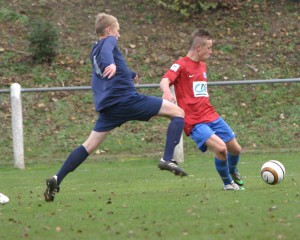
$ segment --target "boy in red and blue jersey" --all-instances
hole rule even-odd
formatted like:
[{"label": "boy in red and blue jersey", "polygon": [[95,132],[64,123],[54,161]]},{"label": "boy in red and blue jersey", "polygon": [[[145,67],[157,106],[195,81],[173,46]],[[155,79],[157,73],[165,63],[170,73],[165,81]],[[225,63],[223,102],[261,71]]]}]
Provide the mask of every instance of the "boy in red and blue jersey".
[{"label": "boy in red and blue jersey", "polygon": [[[233,131],[223,119],[219,115],[215,110],[209,99],[209,94],[207,86],[207,73],[205,61],[209,58],[212,51],[212,38],[209,32],[200,29],[193,32],[190,41],[190,49],[186,56],[177,60],[165,74],[162,79],[160,85],[163,94],[163,98],[175,103],[177,101],[178,105],[185,111],[185,121],[184,130],[187,136],[190,136],[195,142],[200,150],[204,153],[208,148],[215,152],[214,160],[216,168],[223,182],[223,190],[243,190],[242,186],[244,183],[237,169],[241,148],[236,139]],[[172,94],[169,86],[174,85],[176,97]]]}]

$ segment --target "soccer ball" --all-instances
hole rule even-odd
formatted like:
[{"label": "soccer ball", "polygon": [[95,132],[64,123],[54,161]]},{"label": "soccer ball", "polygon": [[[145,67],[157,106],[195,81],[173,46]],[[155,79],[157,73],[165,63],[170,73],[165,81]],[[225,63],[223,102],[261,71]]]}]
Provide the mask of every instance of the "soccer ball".
[{"label": "soccer ball", "polygon": [[274,185],[278,184],[284,180],[285,174],[286,173],[285,168],[282,163],[276,160],[270,160],[263,164],[263,165],[261,169],[261,176],[264,182],[268,183],[266,184]]},{"label": "soccer ball", "polygon": [[5,195],[1,193],[0,194],[0,204],[5,204],[9,202],[9,198]]}]

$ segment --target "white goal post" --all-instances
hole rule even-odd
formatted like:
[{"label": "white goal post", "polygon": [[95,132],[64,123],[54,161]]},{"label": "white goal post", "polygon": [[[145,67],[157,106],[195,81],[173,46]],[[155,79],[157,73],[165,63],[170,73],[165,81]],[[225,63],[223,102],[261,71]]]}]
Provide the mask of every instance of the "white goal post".
[{"label": "white goal post", "polygon": [[[174,155],[174,159],[177,163],[181,163],[184,162],[184,157],[183,140],[183,135],[182,133],[180,141],[175,148]],[[174,86],[171,86],[171,91],[172,93],[175,97],[176,100],[176,94],[174,88]]]},{"label": "white goal post", "polygon": [[24,157],[24,151],[23,130],[23,122],[22,109],[21,92],[21,88],[20,84],[14,82],[11,86],[11,102],[12,124],[13,146],[14,163],[14,167],[18,168],[23,169],[25,168]]}]

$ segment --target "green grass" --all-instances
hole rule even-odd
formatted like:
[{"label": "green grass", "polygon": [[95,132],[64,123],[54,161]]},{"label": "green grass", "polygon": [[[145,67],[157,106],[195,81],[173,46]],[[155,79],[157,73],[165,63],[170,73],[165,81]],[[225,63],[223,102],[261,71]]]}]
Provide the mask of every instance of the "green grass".
[{"label": "green grass", "polygon": [[[6,205],[0,206],[1,239],[137,239],[277,239],[298,240],[300,236],[298,229],[300,218],[300,198],[299,183],[300,175],[298,170],[299,152],[243,154],[239,168],[244,177],[246,190],[238,192],[226,192],[221,190],[221,182],[214,168],[211,153],[186,156],[186,160],[181,166],[190,173],[190,177],[182,178],[176,177],[167,172],[158,171],[155,160],[134,158],[114,161],[97,159],[93,156],[67,177],[61,186],[61,191],[57,195],[55,201],[51,203],[44,202],[43,195],[45,178],[50,176],[58,170],[61,164],[28,164],[26,170],[19,170],[8,167],[0,169],[1,191],[10,197],[10,202]],[[277,186],[268,185],[262,181],[259,174],[261,165],[269,159],[276,159],[282,162],[285,166],[287,173],[285,180]]]}]

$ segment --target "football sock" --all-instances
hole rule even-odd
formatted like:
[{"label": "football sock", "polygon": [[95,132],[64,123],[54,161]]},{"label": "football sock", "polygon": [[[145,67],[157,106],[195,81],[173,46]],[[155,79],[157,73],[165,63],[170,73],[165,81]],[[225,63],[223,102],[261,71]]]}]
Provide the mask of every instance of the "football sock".
[{"label": "football sock", "polygon": [[228,151],[227,156],[228,162],[229,172],[233,174],[237,171],[237,167],[240,157],[240,155],[235,156],[231,154]]},{"label": "football sock", "polygon": [[219,160],[216,156],[214,160],[215,161],[215,165],[216,169],[218,172],[224,184],[225,185],[229,184],[233,181],[229,173],[227,164],[227,160]]},{"label": "football sock", "polygon": [[88,156],[89,155],[84,146],[80,145],[80,146],[72,151],[56,175],[57,177],[57,183],[59,186],[65,176],[69,173],[75,170]]},{"label": "football sock", "polygon": [[171,161],[173,158],[174,154],[174,150],[176,146],[179,142],[181,137],[184,125],[184,119],[180,117],[173,117],[168,127],[166,139],[165,151],[164,152],[163,159],[167,161]]}]

